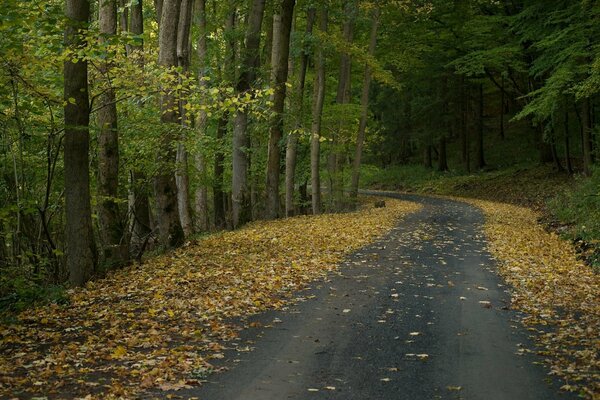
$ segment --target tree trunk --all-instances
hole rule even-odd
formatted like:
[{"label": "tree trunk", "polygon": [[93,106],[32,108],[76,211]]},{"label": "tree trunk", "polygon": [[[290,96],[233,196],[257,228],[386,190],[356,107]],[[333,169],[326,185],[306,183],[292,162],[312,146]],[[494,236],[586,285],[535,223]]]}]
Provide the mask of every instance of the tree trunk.
[{"label": "tree trunk", "polygon": [[[141,247],[145,243],[152,230],[151,225],[148,192],[149,192],[146,174],[141,171],[130,171],[130,187],[131,185],[129,206],[131,222],[132,243]],[[130,55],[135,56],[135,61],[143,68],[143,42],[141,36],[143,33],[143,0],[139,0],[131,5],[131,13],[130,30],[132,34],[138,36],[138,41],[132,45]],[[139,105],[144,106],[141,100]]]},{"label": "tree trunk", "polygon": [[469,117],[470,111],[470,91],[467,83],[465,83],[464,79],[461,75],[461,89],[462,93],[461,100],[461,130],[460,134],[461,144],[461,157],[465,171],[470,173],[470,162],[469,139],[470,121]]},{"label": "tree trunk", "polygon": [[477,115],[478,119],[477,138],[477,151],[476,155],[477,159],[477,169],[483,169],[486,165],[484,155],[484,103],[483,84],[479,84],[479,99],[478,106],[479,104]]},{"label": "tree trunk", "polygon": [[[354,203],[355,203],[358,193],[361,160],[368,116],[368,108],[371,77],[371,71],[369,66],[365,64],[365,69],[362,93],[361,96],[361,112],[354,160],[350,193],[350,196]],[[377,37],[377,31],[379,20],[380,10],[376,8],[373,15],[369,42],[369,55],[374,56]]]},{"label": "tree trunk", "polygon": [[156,21],[159,26],[160,26],[162,15],[163,10],[163,6],[164,0],[154,0],[154,3],[156,15]]},{"label": "tree trunk", "polygon": [[433,167],[432,160],[432,145],[429,144],[424,147],[423,152],[423,163],[425,167],[429,169]]},{"label": "tree trunk", "polygon": [[[316,75],[314,85],[312,114],[311,133],[311,180],[312,202],[312,210],[313,214],[320,214],[321,210],[320,166],[320,142],[321,120],[324,100],[325,88],[325,56],[322,48],[318,48],[315,61]],[[328,14],[326,6],[321,6],[319,18],[319,29],[323,32],[327,32],[327,24]]]},{"label": "tree trunk", "polygon": [[439,139],[439,146],[438,167],[438,171],[442,172],[447,171],[448,171],[447,154],[447,139],[445,135],[442,135]]},{"label": "tree trunk", "polygon": [[[191,215],[190,192],[190,183],[188,167],[188,152],[184,143],[185,137],[179,139],[176,156],[176,172],[175,176],[176,180],[178,209],[180,221],[185,237],[189,237],[193,232],[193,223]],[[189,75],[190,57],[190,32],[193,0],[182,0],[181,3],[177,34],[177,62],[182,74]],[[179,99],[179,121],[183,127],[189,126],[189,116],[186,115],[185,100]]]},{"label": "tree trunk", "polygon": [[[223,148],[223,141],[226,134],[230,112],[225,112],[219,120],[216,133],[217,145],[214,161],[214,184],[213,188],[214,218],[216,229],[225,229],[227,226],[227,213],[230,197],[225,197],[224,189],[224,168],[225,156]],[[222,73],[222,80],[229,82],[235,82],[236,44],[232,34],[235,28],[236,18],[236,9],[234,3],[230,2],[230,8],[225,25],[224,31],[228,36],[226,43],[226,48],[225,67],[221,69]]]},{"label": "tree trunk", "polygon": [[[97,120],[99,129],[98,138],[98,215],[103,254],[103,261],[109,269],[123,265],[127,261],[128,253],[124,239],[125,224],[120,223],[121,217],[119,212],[118,199],[119,143],[117,125],[117,113],[115,92],[111,85],[111,61],[106,61],[100,65],[102,87],[103,91],[99,98],[99,108],[97,114]],[[99,6],[99,19],[100,41],[103,42],[117,34],[117,5],[116,0],[101,0]]]},{"label": "tree trunk", "polygon": [[[130,29],[131,33],[137,36],[141,36],[143,33],[143,0],[138,0],[131,3],[131,12]],[[141,50],[142,46],[141,38],[138,38],[140,45],[138,46]]]},{"label": "tree trunk", "polygon": [[224,229],[226,225],[225,214],[225,198],[223,190],[224,163],[225,159],[223,151],[221,150],[222,142],[227,131],[228,113],[226,113],[218,120],[217,133],[216,137],[219,148],[215,153],[214,166],[214,174],[215,182],[213,188],[214,215],[215,227],[217,229]]},{"label": "tree trunk", "polygon": [[[205,89],[208,86],[205,80],[207,63],[207,33],[206,0],[196,0],[196,23],[199,29],[199,35],[197,45],[198,62],[199,66],[198,73],[198,78],[199,86]],[[197,231],[207,231],[209,226],[208,205],[208,191],[206,185],[201,178],[195,193],[195,207],[197,226]],[[200,110],[196,120],[196,126],[200,139],[206,134],[208,119],[206,110]],[[198,175],[202,178],[206,173],[206,161],[202,149],[197,150],[195,160],[195,164]]]},{"label": "tree trunk", "polygon": [[504,75],[502,75],[501,80],[501,94],[500,115],[500,137],[503,141],[505,138],[504,115],[505,113],[505,80]]},{"label": "tree trunk", "polygon": [[567,171],[571,176],[573,173],[573,168],[571,160],[570,149],[570,140],[569,133],[570,135],[569,123],[569,119],[568,104],[569,103],[565,102],[564,123],[564,141],[565,151],[566,165]]},{"label": "tree trunk", "polygon": [[[298,80],[296,98],[296,118],[295,131],[289,133],[286,150],[286,199],[285,197],[286,216],[290,216],[294,215],[294,198],[295,176],[297,156],[298,130],[302,128],[304,109],[304,92],[306,75],[308,63],[308,52],[303,48],[300,66],[298,73]],[[315,9],[311,8],[307,14],[307,18],[306,37],[311,36],[315,18]]]},{"label": "tree trunk", "polygon": [[[154,179],[154,188],[158,217],[159,243],[165,247],[176,247],[182,244],[184,240],[184,235],[179,217],[177,199],[177,190],[173,168],[176,158],[174,143],[177,136],[167,127],[166,131],[161,137],[157,154],[157,162],[160,166],[158,174]],[[181,0],[163,0],[159,34],[159,65],[168,68],[177,67],[177,38],[178,24],[181,4]],[[165,124],[179,124],[178,105],[173,92],[166,88],[166,93],[161,96],[161,121]]]},{"label": "tree trunk", "polygon": [[[248,120],[248,110],[238,110],[235,115],[233,132],[232,179],[232,219],[233,227],[237,228],[250,220],[251,215],[248,185],[248,170],[249,162],[246,150],[250,146],[247,132]],[[238,93],[248,92],[251,88],[251,84],[255,81],[256,73],[259,62],[260,35],[265,5],[265,0],[253,0],[249,15],[241,71],[237,86]]]},{"label": "tree trunk", "polygon": [[[92,227],[89,178],[89,100],[87,74],[87,61],[81,60],[74,62],[70,59],[64,62],[64,116],[65,128],[64,147],[66,216],[65,235],[67,250],[67,256],[66,260],[69,273],[69,280],[71,284],[80,286],[90,279],[95,269],[96,253]],[[89,23],[90,7],[88,0],[66,0],[65,14],[67,19],[67,23],[65,31],[65,47],[76,50],[86,45],[82,36],[78,35],[79,30],[86,31]]]},{"label": "tree trunk", "polygon": [[273,101],[273,116],[271,122],[269,139],[266,181],[266,219],[273,219],[278,217],[280,208],[279,199],[280,164],[280,142],[283,136],[283,116],[286,94],[286,86],[288,75],[289,46],[295,0],[282,0],[280,13],[274,14],[274,34],[272,58],[272,86],[274,90]]},{"label": "tree trunk", "polygon": [[590,98],[583,99],[582,108],[582,117],[581,115],[582,133],[583,131],[582,140],[583,171],[585,176],[591,176],[592,171],[591,169],[593,160],[592,157],[592,122],[591,115]]}]

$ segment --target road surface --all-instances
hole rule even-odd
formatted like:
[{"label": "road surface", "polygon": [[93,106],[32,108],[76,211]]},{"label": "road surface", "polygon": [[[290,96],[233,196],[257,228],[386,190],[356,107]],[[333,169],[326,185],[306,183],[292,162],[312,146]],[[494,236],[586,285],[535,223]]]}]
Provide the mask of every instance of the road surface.
[{"label": "road surface", "polygon": [[300,294],[307,299],[283,311],[274,311],[253,317],[250,321],[263,327],[246,329],[219,364],[228,368],[227,372],[210,375],[202,387],[176,394],[197,397],[201,400],[365,399],[419,400],[423,399],[542,400],[574,398],[558,392],[559,382],[550,382],[546,369],[536,355],[527,331],[519,324],[517,312],[509,310],[510,300],[506,287],[496,273],[494,262],[486,251],[482,231],[483,215],[476,207],[458,202],[398,194],[401,198],[420,202],[425,206],[420,212],[410,215],[384,238],[348,257],[340,269],[340,273]]}]

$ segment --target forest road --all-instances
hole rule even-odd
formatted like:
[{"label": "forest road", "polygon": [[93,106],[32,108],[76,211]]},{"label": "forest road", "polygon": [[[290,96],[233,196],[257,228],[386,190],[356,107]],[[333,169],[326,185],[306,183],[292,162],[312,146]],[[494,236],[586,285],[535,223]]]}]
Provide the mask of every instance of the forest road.
[{"label": "forest road", "polygon": [[424,204],[422,210],[409,216],[385,237],[348,257],[341,267],[339,276],[334,274],[325,281],[315,283],[313,288],[299,294],[308,298],[284,311],[273,311],[253,317],[247,322],[261,322],[264,327],[245,329],[236,343],[242,349],[247,346],[254,349],[249,352],[228,350],[220,364],[229,368],[228,372],[212,374],[201,388],[177,392],[184,397],[195,396],[202,400],[361,399],[426,400],[430,399],[507,400],[543,400],[575,398],[558,391],[559,382],[548,383],[547,368],[536,363],[542,360],[528,350],[535,348],[514,311],[508,310],[509,296],[485,247],[485,239],[482,232],[483,214],[474,206],[454,201],[407,195],[389,195]]}]

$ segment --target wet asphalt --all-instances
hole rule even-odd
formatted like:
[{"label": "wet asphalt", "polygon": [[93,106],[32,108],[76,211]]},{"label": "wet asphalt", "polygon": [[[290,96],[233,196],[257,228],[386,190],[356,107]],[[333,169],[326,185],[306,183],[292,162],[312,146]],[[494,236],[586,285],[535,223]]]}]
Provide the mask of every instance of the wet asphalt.
[{"label": "wet asphalt", "polygon": [[247,322],[259,327],[245,329],[219,362],[228,371],[210,375],[202,387],[177,393],[185,398],[193,396],[203,400],[358,399],[405,400],[448,399],[489,400],[546,400],[574,398],[559,391],[560,383],[551,379],[526,329],[518,322],[519,314],[511,309],[508,288],[497,275],[495,263],[486,250],[482,226],[484,218],[480,210],[468,204],[448,200],[406,195],[392,195],[424,204],[422,210],[407,217],[385,237],[348,257],[337,273],[298,294],[300,301],[282,311],[272,311],[252,317]]}]

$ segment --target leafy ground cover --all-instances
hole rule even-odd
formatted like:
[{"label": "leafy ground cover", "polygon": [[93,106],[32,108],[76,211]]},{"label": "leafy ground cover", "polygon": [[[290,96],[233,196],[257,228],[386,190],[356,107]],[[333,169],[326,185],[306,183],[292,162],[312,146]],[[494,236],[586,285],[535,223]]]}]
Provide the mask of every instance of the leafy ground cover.
[{"label": "leafy ground cover", "polygon": [[524,323],[534,332],[542,354],[546,355],[553,374],[563,377],[567,383],[562,389],[582,392],[583,397],[594,398],[600,394],[600,276],[578,259],[575,249],[553,232],[548,232],[537,222],[541,214],[525,207],[478,200],[469,201],[482,209],[486,216],[485,231],[489,241],[489,249],[498,260],[501,274],[512,287],[513,307],[526,313]]},{"label": "leafy ground cover", "polygon": [[282,306],[294,298],[294,292],[333,270],[346,254],[366,244],[393,227],[401,217],[420,208],[417,204],[386,199],[387,208],[374,208],[370,202],[357,213],[323,215],[253,223],[238,231],[216,234],[186,245],[180,250],[116,272],[107,278],[69,292],[68,304],[39,307],[22,312],[15,323],[0,327],[0,397],[25,398],[44,396],[51,398],[68,398],[79,397],[87,399],[132,398],[141,390],[172,390],[195,384],[211,369],[210,360],[222,357],[223,342],[235,338],[240,327],[232,318]]}]

